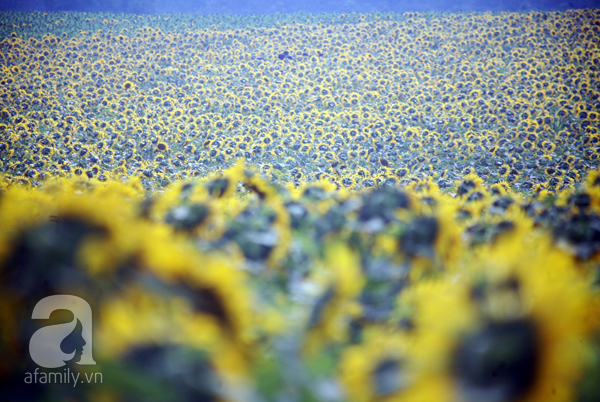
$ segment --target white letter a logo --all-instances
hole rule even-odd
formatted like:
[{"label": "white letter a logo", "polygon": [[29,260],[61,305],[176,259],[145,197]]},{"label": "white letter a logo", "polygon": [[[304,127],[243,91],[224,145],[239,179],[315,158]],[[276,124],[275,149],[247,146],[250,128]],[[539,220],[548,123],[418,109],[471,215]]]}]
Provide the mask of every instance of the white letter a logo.
[{"label": "white letter a logo", "polygon": [[78,297],[70,295],[53,295],[39,301],[34,308],[31,319],[48,319],[53,311],[61,309],[72,311],[74,318],[72,322],[47,326],[36,331],[31,338],[29,346],[30,356],[37,365],[47,368],[54,368],[63,366],[76,356],[77,349],[71,353],[63,353],[61,349],[61,343],[76,327],[79,320],[81,324],[83,342],[80,347],[81,357],[77,363],[83,365],[92,365],[96,364],[92,356],[92,309],[86,301]]}]

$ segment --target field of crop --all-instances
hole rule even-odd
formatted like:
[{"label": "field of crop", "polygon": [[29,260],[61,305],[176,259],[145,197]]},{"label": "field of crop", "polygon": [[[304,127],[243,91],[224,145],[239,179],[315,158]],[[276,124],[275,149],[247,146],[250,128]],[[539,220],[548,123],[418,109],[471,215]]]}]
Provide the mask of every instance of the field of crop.
[{"label": "field of crop", "polygon": [[[275,14],[266,16],[124,15],[73,13],[0,13],[0,355],[0,388],[12,400],[332,402],[408,401],[593,402],[600,398],[600,11],[591,9],[544,13]],[[39,367],[32,359],[30,342],[43,326],[74,323],[59,349],[66,355],[91,348],[96,365],[79,364],[72,354],[63,366],[41,372],[102,373],[102,382],[68,385],[26,381]],[[53,295],[75,295],[88,302],[93,313],[93,345],[77,318],[59,309],[43,322],[32,321],[32,310],[42,298]]]}]

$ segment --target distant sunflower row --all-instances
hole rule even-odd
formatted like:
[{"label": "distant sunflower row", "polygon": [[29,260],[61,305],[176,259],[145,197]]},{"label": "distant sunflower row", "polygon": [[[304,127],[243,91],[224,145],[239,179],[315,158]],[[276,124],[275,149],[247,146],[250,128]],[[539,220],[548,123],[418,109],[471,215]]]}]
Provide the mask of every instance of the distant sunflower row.
[{"label": "distant sunflower row", "polygon": [[[146,191],[138,177],[125,182],[82,178],[47,180],[38,188],[4,181],[0,206],[0,329],[2,388],[17,400],[53,400],[103,398],[116,401],[156,400],[275,401],[289,392],[302,396],[300,400],[359,401],[469,401],[473,400],[522,401],[596,401],[599,394],[597,376],[600,369],[600,174],[594,170],[583,184],[553,195],[546,189],[524,199],[502,183],[489,186],[472,173],[452,185],[453,196],[441,190],[432,180],[418,180],[404,190],[388,187],[359,193],[339,190],[326,181],[281,188],[240,163],[220,174],[170,185],[163,191]],[[28,354],[28,342],[37,327],[30,322],[32,307],[43,297],[54,294],[74,294],[89,302],[94,313],[94,371],[103,373],[103,383],[73,386],[23,385],[23,373],[36,370]],[[90,367],[74,365],[67,367],[84,374]]]},{"label": "distant sunflower row", "polygon": [[37,184],[47,177],[120,178],[138,176],[146,188],[160,188],[171,182],[223,169],[242,159],[260,167],[262,173],[275,183],[329,181],[339,188],[357,189],[407,183],[430,176],[444,189],[466,174],[475,174],[489,184],[502,183],[520,191],[568,189],[598,166],[600,135],[598,131],[600,92],[598,88],[600,59],[598,11],[591,9],[548,13],[353,15],[308,16],[306,24],[285,15],[279,23],[263,17],[172,16],[120,16],[104,23],[101,16],[61,13],[55,25],[65,29],[64,33],[35,34],[53,15],[34,13],[3,13],[3,27],[10,21],[15,30],[0,43],[0,121],[2,170],[15,182]]}]

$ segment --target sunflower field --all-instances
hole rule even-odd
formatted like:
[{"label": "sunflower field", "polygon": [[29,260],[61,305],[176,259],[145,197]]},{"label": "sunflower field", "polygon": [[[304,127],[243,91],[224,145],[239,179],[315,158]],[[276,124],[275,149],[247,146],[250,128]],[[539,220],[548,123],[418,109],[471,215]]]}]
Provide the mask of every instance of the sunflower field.
[{"label": "sunflower field", "polygon": [[[107,401],[339,402],[404,401],[475,402],[600,402],[600,9],[552,12],[472,13],[201,15],[0,12],[0,388],[7,401]],[[44,325],[77,321],[77,327],[59,346],[66,355],[81,348],[73,339],[84,332],[76,318],[59,309],[43,322],[31,320],[36,303],[51,295],[73,295],[85,300],[93,311],[93,365],[72,360],[55,369],[40,368],[30,357],[33,336]],[[31,381],[31,373],[57,379],[62,373],[101,381]]]}]

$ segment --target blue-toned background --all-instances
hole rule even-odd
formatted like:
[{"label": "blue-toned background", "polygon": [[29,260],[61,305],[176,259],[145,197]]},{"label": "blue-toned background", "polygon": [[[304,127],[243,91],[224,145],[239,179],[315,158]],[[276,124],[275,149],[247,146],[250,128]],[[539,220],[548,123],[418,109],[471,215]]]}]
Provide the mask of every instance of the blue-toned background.
[{"label": "blue-toned background", "polygon": [[440,11],[496,11],[543,10],[556,10],[572,8],[600,7],[600,0],[569,0],[565,1],[537,0],[466,0],[462,1],[444,0],[306,0],[299,1],[285,0],[189,0],[167,1],[145,0],[0,0],[0,10],[22,10],[59,11],[64,10],[98,12],[162,13],[196,13],[259,14],[281,12],[357,12],[390,11],[396,12],[433,10]]}]

